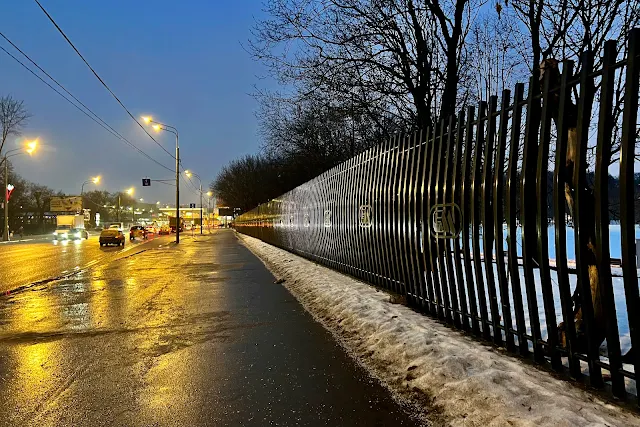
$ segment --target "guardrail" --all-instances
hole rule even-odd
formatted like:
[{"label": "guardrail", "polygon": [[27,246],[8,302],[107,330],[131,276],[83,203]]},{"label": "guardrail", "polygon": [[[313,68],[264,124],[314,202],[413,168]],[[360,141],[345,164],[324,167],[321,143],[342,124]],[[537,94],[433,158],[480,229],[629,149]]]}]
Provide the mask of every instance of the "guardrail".
[{"label": "guardrail", "polygon": [[[640,367],[640,337],[640,301],[635,253],[636,215],[635,147],[638,141],[638,86],[640,63],[640,28],[631,31],[626,58],[616,62],[616,42],[607,42],[600,71],[593,71],[593,54],[587,51],[581,56],[580,72],[574,75],[572,63],[564,62],[561,71],[548,62],[541,83],[532,77],[526,98],[524,84],[503,92],[499,107],[497,96],[420,132],[397,136],[354,157],[284,195],[236,218],[237,230],[383,288],[406,295],[409,305],[471,334],[599,388],[604,388],[620,399],[635,395],[635,374]],[[619,208],[609,193],[609,172],[619,170]],[[614,114],[614,94],[623,89],[622,116]],[[619,216],[619,227],[610,225],[612,208]],[[619,267],[611,262],[611,246],[620,260]],[[589,168],[595,169],[593,185],[587,179]],[[617,168],[610,168],[613,158],[621,158]],[[595,150],[595,158],[591,160],[587,152]],[[550,262],[550,251],[555,254],[555,262]]]}]

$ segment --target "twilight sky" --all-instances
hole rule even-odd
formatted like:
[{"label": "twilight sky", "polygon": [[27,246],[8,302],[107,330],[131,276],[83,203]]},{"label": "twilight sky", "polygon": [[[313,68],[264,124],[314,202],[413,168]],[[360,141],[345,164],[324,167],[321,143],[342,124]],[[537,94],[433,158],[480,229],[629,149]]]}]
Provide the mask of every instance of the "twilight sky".
[{"label": "twilight sky", "polygon": [[[153,118],[176,127],[180,133],[181,158],[185,167],[199,173],[206,188],[221,166],[240,155],[258,152],[257,123],[253,114],[257,106],[250,94],[256,84],[263,88],[275,83],[264,78],[265,71],[243,48],[255,19],[261,16],[261,0],[108,0],[40,0],[43,5],[97,72],[135,116],[150,114]],[[24,138],[39,137],[43,147],[35,158],[17,157],[13,160],[17,170],[24,178],[70,193],[79,193],[82,182],[99,173],[103,180],[99,188],[114,191],[134,186],[137,198],[171,204],[175,200],[174,187],[153,183],[152,187],[141,188],[141,178],[163,179],[172,178],[172,174],[144,157],[89,119],[0,50],[0,94],[10,94],[25,101],[32,116],[24,132]],[[159,148],[133,121],[102,86],[32,0],[5,0],[0,7],[0,30],[44,69],[121,134],[161,163],[173,169],[175,161]],[[151,134],[173,154],[175,145],[173,135],[165,132],[158,134],[150,130]],[[195,201],[196,195],[183,185],[181,203]],[[4,39],[0,39],[0,45],[22,59]],[[21,140],[11,140],[8,148],[14,148]]]}]

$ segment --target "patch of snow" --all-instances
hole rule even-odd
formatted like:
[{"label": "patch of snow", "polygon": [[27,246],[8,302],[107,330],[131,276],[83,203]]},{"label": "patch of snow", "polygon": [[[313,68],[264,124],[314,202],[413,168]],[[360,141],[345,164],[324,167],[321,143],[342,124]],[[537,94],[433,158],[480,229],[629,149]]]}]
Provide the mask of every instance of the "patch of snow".
[{"label": "patch of snow", "polygon": [[371,286],[251,237],[237,234],[241,241],[264,262],[273,273],[316,319],[323,323],[361,363],[401,397],[416,399],[416,392],[431,415],[427,417],[454,426],[497,426],[508,425],[531,426],[594,426],[599,425],[640,426],[640,418],[635,413],[607,402],[601,398],[508,355],[503,354],[404,306],[390,302],[390,295]]}]

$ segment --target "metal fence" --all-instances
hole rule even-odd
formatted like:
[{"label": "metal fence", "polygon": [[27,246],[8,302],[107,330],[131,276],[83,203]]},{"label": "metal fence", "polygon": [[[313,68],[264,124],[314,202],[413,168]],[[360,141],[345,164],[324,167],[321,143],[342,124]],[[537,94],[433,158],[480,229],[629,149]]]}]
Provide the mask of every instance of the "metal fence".
[{"label": "metal fence", "polygon": [[[237,230],[407,297],[408,304],[471,334],[599,388],[604,388],[620,399],[635,395],[635,375],[640,366],[640,337],[640,302],[636,261],[636,212],[635,148],[638,138],[638,90],[640,62],[640,29],[632,30],[624,58],[618,60],[616,42],[607,42],[599,71],[595,71],[593,54],[583,53],[577,75],[571,62],[561,64],[562,73],[544,72],[542,82],[531,80],[526,98],[524,84],[503,92],[499,107],[495,96],[440,123],[437,127],[393,138],[354,157],[284,195],[238,217],[235,224]],[[610,174],[617,178],[619,206],[610,193]],[[621,117],[614,115],[614,97],[622,93]],[[620,255],[612,262],[611,249]]]}]

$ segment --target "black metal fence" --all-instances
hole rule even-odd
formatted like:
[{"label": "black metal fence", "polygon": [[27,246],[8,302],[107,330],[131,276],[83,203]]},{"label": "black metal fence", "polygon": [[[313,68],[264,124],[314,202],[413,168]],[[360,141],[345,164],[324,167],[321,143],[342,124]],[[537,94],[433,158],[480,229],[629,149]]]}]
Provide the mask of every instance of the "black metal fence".
[{"label": "black metal fence", "polygon": [[[640,338],[640,302],[636,256],[636,209],[635,148],[638,141],[638,92],[640,61],[640,29],[632,30],[625,57],[618,61],[616,42],[607,42],[599,71],[593,71],[594,57],[589,51],[582,55],[579,74],[573,74],[573,63],[563,62],[561,71],[545,70],[541,83],[532,79],[525,98],[525,85],[517,84],[513,93],[503,91],[499,107],[497,96],[440,123],[437,127],[395,137],[356,156],[286,194],[236,218],[237,230],[387,289],[406,295],[409,305],[463,330],[599,388],[604,387],[619,398],[636,395],[635,374],[640,368]],[[620,94],[622,115],[615,115],[614,101]]]}]

